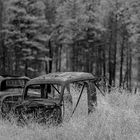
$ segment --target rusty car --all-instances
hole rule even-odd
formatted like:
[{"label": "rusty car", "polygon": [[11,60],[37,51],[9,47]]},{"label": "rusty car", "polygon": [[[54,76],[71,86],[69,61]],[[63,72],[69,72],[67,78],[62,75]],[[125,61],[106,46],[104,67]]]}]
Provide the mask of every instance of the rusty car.
[{"label": "rusty car", "polygon": [[19,94],[22,95],[24,87],[27,82],[28,81],[31,79],[25,76],[11,76],[7,75],[6,77],[5,75],[3,76],[4,75],[0,76],[0,106],[1,108],[3,98],[5,98],[7,96]]},{"label": "rusty car", "polygon": [[[30,120],[36,121],[38,123],[45,123],[50,122],[54,124],[60,124],[63,120],[65,115],[66,109],[66,102],[67,98],[65,97],[71,97],[73,93],[74,94],[77,94],[77,98],[75,103],[73,107],[73,105],[72,106],[72,109],[69,116],[73,116],[80,101],[83,94],[87,94],[87,112],[90,113],[94,110],[96,105],[97,105],[97,101],[95,83],[97,78],[92,75],[91,73],[81,72],[58,72],[54,73],[51,73],[34,78],[27,82],[22,94],[12,94],[5,96],[1,102],[1,112],[6,116],[12,112],[14,112],[14,114],[18,122],[28,124],[26,123]],[[73,102],[72,98],[69,98],[69,99],[72,105]],[[77,86],[78,91],[75,91],[75,90]],[[70,90],[72,89],[72,86],[74,90]],[[84,100],[86,100],[85,97]]]},{"label": "rusty car", "polygon": [[5,76],[7,77],[0,76],[0,99],[4,94],[4,96],[9,94],[12,93],[12,94],[15,93],[19,93],[20,90],[21,94],[24,87],[27,82],[28,81],[31,79],[25,76]]}]

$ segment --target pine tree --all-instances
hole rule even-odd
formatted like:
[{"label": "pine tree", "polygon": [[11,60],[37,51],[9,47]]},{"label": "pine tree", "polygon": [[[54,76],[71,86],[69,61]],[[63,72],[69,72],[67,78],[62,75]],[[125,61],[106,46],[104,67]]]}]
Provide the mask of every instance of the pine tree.
[{"label": "pine tree", "polygon": [[95,10],[94,2],[92,1],[71,0],[70,0],[63,3],[57,10],[57,17],[56,21],[57,25],[56,40],[62,44],[66,48],[67,52],[66,51],[67,57],[67,70],[71,70],[74,71],[79,69],[79,70],[91,72],[93,71],[92,64],[93,62],[91,58],[93,55],[93,47],[95,42],[100,38],[99,36],[103,29],[101,25],[98,21],[98,18],[96,13]]},{"label": "pine tree", "polygon": [[44,58],[45,54],[47,50],[45,46],[46,37],[47,35],[45,31],[46,25],[47,25],[45,17],[44,10],[45,7],[43,2],[36,0],[13,0],[15,1],[11,1],[10,7],[8,8],[9,18],[7,25],[5,25],[5,29],[7,29],[6,34],[7,32],[7,38],[6,43],[9,47],[9,49],[13,50],[13,52],[14,59],[15,65],[14,70],[17,74],[22,67],[23,69],[22,65],[24,65],[25,75],[27,75],[27,71],[29,66],[31,67],[30,69],[34,70],[39,64],[40,59]]}]

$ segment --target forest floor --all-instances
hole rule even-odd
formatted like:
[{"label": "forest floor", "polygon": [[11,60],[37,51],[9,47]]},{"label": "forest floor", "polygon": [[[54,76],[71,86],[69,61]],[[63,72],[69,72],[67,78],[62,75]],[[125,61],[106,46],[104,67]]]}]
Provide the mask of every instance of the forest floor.
[{"label": "forest floor", "polygon": [[[140,95],[138,94],[132,95],[128,95],[127,91],[122,93],[116,91],[111,94],[107,95],[104,97],[100,95],[98,95],[98,105],[97,109],[94,113],[89,116],[79,114],[74,116],[69,122],[65,122],[59,127],[51,127],[49,128],[45,126],[40,126],[36,124],[32,124],[27,127],[27,126],[23,127],[19,127],[14,124],[11,124],[7,122],[1,121],[0,122],[0,140],[140,140]],[[83,111],[81,109],[85,110],[82,105],[80,110]]]}]

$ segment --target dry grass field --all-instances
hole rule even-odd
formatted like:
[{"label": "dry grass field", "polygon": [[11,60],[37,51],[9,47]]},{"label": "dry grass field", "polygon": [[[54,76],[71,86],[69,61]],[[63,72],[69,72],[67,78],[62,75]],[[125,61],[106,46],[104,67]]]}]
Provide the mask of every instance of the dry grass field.
[{"label": "dry grass field", "polygon": [[55,127],[40,126],[36,124],[30,124],[29,126],[21,127],[8,123],[9,122],[0,121],[0,140],[140,140],[140,95],[136,94],[137,95],[130,95],[126,92],[121,93],[117,91],[115,91],[105,97],[104,97],[99,94],[98,95],[98,105],[97,109],[94,113],[87,117],[82,111],[85,112],[85,108],[84,108],[83,104],[79,104],[80,112],[73,116],[73,117],[69,122],[65,122],[61,125],[63,126]]}]

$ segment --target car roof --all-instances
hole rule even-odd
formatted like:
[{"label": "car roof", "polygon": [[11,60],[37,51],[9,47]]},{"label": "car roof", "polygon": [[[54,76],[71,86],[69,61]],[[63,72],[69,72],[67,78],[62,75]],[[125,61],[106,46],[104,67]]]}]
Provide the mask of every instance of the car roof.
[{"label": "car roof", "polygon": [[19,76],[12,76],[8,77],[10,76],[6,77],[0,76],[0,84],[2,81],[9,80],[20,80],[21,79],[25,80],[29,80],[31,79],[25,76],[17,77]]},{"label": "car roof", "polygon": [[0,76],[5,77],[21,77],[19,75],[15,75],[5,74],[1,74]]},{"label": "car roof", "polygon": [[91,73],[81,72],[58,72],[54,73],[51,73],[37,77],[27,82],[27,87],[28,85],[37,84],[41,84],[50,83],[63,84],[67,84],[67,83],[80,81],[87,80],[92,80],[96,79]]}]

